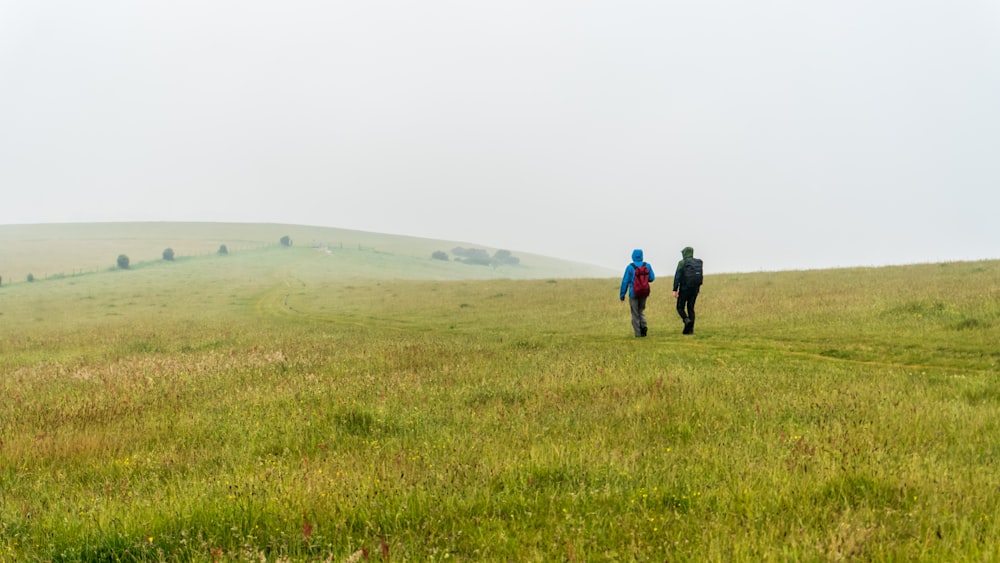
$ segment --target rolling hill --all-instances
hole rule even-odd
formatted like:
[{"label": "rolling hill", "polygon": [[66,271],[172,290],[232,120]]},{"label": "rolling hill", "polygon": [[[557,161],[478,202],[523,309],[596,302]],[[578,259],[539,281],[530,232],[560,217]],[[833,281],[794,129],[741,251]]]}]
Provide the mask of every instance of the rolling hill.
[{"label": "rolling hill", "polygon": [[[138,222],[134,223],[85,223],[0,226],[0,275],[4,284],[24,282],[30,273],[36,280],[104,271],[115,268],[116,258],[122,254],[128,256],[133,267],[161,260],[165,248],[173,249],[178,261],[189,258],[214,256],[223,244],[231,255],[278,246],[282,237],[289,236],[294,247],[315,249],[339,276],[362,276],[375,274],[381,277],[404,279],[515,279],[615,277],[618,273],[602,267],[566,261],[509,249],[518,263],[490,266],[462,263],[451,251],[457,247],[482,249],[492,256],[499,250],[472,243],[430,239],[324,227],[283,224]],[[431,259],[434,252],[446,253],[449,260]]]}]

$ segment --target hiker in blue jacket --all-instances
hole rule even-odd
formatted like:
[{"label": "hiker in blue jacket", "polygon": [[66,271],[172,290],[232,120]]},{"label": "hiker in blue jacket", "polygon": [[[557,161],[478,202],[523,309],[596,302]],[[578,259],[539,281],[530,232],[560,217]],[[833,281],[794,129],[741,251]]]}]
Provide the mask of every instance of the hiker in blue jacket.
[{"label": "hiker in blue jacket", "polygon": [[647,322],[644,312],[649,291],[649,284],[654,281],[655,275],[651,266],[643,260],[643,252],[640,248],[632,251],[632,262],[626,268],[622,280],[620,290],[620,300],[624,302],[627,291],[629,297],[632,326],[636,337],[645,337],[647,333]]}]

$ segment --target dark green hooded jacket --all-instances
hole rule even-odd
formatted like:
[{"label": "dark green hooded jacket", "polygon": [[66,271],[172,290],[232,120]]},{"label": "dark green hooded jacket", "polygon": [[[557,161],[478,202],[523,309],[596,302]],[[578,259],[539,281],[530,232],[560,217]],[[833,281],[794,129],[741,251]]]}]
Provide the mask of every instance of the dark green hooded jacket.
[{"label": "dark green hooded jacket", "polygon": [[680,289],[680,285],[683,278],[685,261],[689,258],[694,258],[694,249],[689,246],[682,249],[682,260],[678,262],[673,281],[673,291],[677,291]]}]

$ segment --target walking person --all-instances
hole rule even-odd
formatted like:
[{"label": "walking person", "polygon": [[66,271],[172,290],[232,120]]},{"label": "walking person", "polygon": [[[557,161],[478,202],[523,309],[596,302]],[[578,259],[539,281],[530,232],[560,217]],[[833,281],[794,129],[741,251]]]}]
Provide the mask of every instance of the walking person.
[{"label": "walking person", "polygon": [[676,308],[684,324],[682,334],[689,335],[694,334],[695,318],[695,305],[703,280],[703,265],[702,260],[694,257],[694,249],[689,246],[682,249],[682,259],[678,264],[674,275],[673,286],[673,294],[677,301]]},{"label": "walking person", "polygon": [[627,292],[629,298],[632,326],[636,337],[646,337],[648,330],[646,318],[644,313],[647,299],[650,293],[650,283],[654,281],[655,275],[651,266],[643,260],[643,252],[640,248],[632,251],[632,262],[627,265],[622,280],[620,290],[620,300],[624,301]]}]

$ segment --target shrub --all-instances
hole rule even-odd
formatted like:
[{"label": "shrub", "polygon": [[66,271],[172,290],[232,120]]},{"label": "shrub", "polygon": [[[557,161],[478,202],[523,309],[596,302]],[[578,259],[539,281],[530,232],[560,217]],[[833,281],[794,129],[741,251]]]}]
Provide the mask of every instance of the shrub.
[{"label": "shrub", "polygon": [[163,260],[169,261],[173,261],[175,256],[174,253],[173,249],[168,247],[164,250],[162,254]]},{"label": "shrub", "polygon": [[35,278],[32,273],[29,273],[27,276],[27,282],[31,283],[35,281]]},{"label": "shrub", "polygon": [[457,257],[456,261],[474,265],[491,265],[495,267],[502,265],[516,265],[520,263],[520,259],[512,255],[510,251],[506,250],[499,250],[491,257],[485,249],[456,247],[451,252]]},{"label": "shrub", "polygon": [[483,249],[457,247],[452,250],[453,255],[460,257],[456,260],[467,264],[480,265],[490,265],[492,260],[487,251]]},{"label": "shrub", "polygon": [[450,260],[448,254],[443,251],[438,250],[432,253],[431,258],[437,260],[441,260],[446,261]]},{"label": "shrub", "polygon": [[218,255],[228,255],[228,249],[226,245],[222,244],[219,248],[217,252]]},{"label": "shrub", "polygon": [[117,265],[119,269],[129,269],[130,261],[128,255],[120,254],[117,259]]},{"label": "shrub", "polygon": [[512,253],[508,250],[498,250],[493,257],[493,261],[495,265],[519,265],[520,259],[512,255]]},{"label": "shrub", "polygon": [[288,247],[292,246],[292,241],[289,236],[286,235],[282,237],[281,236],[280,243],[282,246]]}]

